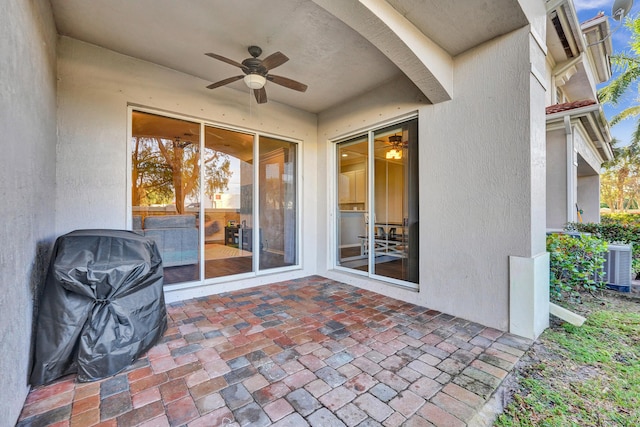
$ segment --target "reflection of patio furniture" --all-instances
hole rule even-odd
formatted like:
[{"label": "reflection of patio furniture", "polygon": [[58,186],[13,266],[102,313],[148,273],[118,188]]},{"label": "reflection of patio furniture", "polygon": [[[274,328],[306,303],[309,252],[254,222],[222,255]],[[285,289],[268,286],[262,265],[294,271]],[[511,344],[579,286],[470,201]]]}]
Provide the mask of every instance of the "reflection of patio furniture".
[{"label": "reflection of patio furniture", "polygon": [[[380,223],[376,222],[374,225],[374,256],[380,256],[385,255],[393,257],[406,258],[408,253],[407,248],[407,236],[404,231],[403,223],[397,222]],[[358,236],[361,242],[361,256],[367,256],[369,251],[368,222],[369,219],[368,214],[364,213],[365,227],[365,235]],[[388,228],[388,232],[384,231]]]},{"label": "reflection of patio furniture", "polygon": [[[225,245],[235,247],[251,252],[253,249],[253,237],[252,228],[246,228],[231,226],[225,226]],[[262,251],[263,247],[262,240],[262,231],[261,229],[260,240],[260,250]]]},{"label": "reflection of patio furniture", "polygon": [[196,219],[195,215],[169,215],[165,216],[149,216],[145,218],[143,231],[145,236],[153,238],[156,242],[162,258],[164,267],[167,267],[194,264],[198,262],[198,230],[196,227]]}]

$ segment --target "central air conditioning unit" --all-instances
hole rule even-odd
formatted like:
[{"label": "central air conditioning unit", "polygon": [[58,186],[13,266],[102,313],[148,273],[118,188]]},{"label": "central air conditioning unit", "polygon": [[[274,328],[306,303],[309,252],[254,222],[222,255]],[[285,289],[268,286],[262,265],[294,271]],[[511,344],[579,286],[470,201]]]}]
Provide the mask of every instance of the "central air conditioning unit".
[{"label": "central air conditioning unit", "polygon": [[632,279],[631,274],[632,252],[631,245],[608,244],[608,250],[604,264],[605,280],[607,284],[607,288],[623,292],[630,292],[631,283]]}]

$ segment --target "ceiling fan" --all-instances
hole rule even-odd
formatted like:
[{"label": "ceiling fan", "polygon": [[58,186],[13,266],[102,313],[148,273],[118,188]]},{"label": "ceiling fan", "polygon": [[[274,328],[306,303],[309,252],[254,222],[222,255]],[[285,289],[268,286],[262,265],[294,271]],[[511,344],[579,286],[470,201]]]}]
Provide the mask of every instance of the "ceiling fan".
[{"label": "ceiling fan", "polygon": [[258,58],[262,53],[262,49],[257,46],[251,46],[247,49],[251,56],[240,63],[226,57],[212,53],[205,53],[205,55],[237,67],[241,69],[245,75],[240,75],[228,78],[211,84],[206,87],[212,89],[226,85],[241,79],[244,79],[245,84],[252,90],[257,101],[260,104],[267,102],[267,96],[264,86],[267,80],[277,84],[297,91],[304,92],[307,90],[307,85],[285,77],[270,74],[269,71],[287,62],[289,58],[280,52],[276,52],[263,59]]}]

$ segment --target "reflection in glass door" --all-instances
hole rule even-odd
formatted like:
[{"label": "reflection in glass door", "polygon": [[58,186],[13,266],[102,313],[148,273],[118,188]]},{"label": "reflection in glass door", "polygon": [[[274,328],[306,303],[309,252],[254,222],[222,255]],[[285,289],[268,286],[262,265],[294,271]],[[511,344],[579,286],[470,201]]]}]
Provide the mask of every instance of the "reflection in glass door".
[{"label": "reflection in glass door", "polygon": [[[417,118],[409,121],[377,130],[337,145],[337,162],[338,166],[337,187],[338,200],[337,209],[337,265],[364,272],[373,277],[387,278],[391,281],[418,283],[419,278],[418,261],[419,232],[418,227],[418,191]],[[369,185],[373,191],[368,191]]]},{"label": "reflection in glass door", "polygon": [[168,285],[245,274],[257,274],[261,271],[299,266],[298,243],[297,144],[257,134],[226,129],[197,122],[168,117],[131,109],[131,185],[132,227],[134,231],[154,239],[157,243],[164,264],[164,283]]},{"label": "reflection in glass door", "polygon": [[338,196],[337,216],[337,239],[338,243],[337,258],[338,265],[363,271],[368,271],[368,249],[369,215],[367,199],[368,165],[368,140],[366,135],[338,144],[337,152],[338,160],[337,192]]},{"label": "reflection in glass door", "polygon": [[155,240],[163,260],[164,272],[164,280],[166,284],[199,280],[199,232],[198,228],[200,156],[199,157],[200,124],[192,122],[135,111],[132,114],[132,139],[131,143],[132,179],[132,230]]},{"label": "reflection in glass door", "polygon": [[412,121],[375,131],[373,144],[374,160],[373,164],[374,212],[375,220],[372,233],[373,247],[373,274],[399,280],[418,283],[418,196],[417,133],[417,119]]},{"label": "reflection in glass door", "polygon": [[205,147],[203,153],[203,179],[204,185],[203,208],[204,215],[205,279],[252,272],[254,251],[253,244],[253,218],[254,135],[209,126],[205,126]]},{"label": "reflection in glass door", "polygon": [[257,237],[257,244],[260,248],[259,269],[264,270],[295,265],[297,264],[297,191],[296,186],[297,164],[297,152],[295,143],[280,140],[261,136],[259,140],[259,233]]}]

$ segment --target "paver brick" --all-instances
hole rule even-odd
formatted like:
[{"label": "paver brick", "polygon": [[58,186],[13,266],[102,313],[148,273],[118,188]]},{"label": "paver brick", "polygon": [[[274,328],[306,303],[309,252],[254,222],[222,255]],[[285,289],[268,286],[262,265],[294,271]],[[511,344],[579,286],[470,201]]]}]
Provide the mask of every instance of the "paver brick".
[{"label": "paver brick", "polygon": [[498,342],[494,342],[491,347],[491,348],[499,350],[506,353],[510,354],[519,358],[523,355],[524,355],[524,351],[520,350],[517,348]]},{"label": "paver brick", "polygon": [[384,427],[395,427],[406,426],[405,422],[408,420],[404,416],[397,412],[395,412],[390,416],[382,423]]},{"label": "paver brick", "polygon": [[492,355],[485,353],[483,353],[478,356],[478,360],[480,360],[484,362],[509,372],[513,367],[513,363]]},{"label": "paver brick", "polygon": [[328,366],[326,366],[316,371],[315,374],[317,377],[325,381],[329,386],[333,387],[337,387],[341,385],[348,379],[334,369]]},{"label": "paver brick", "polygon": [[310,414],[322,406],[317,399],[310,394],[307,390],[303,389],[298,389],[286,395],[286,399],[290,402],[297,412],[304,416],[306,416]]},{"label": "paver brick", "polygon": [[277,421],[283,418],[290,413],[294,412],[294,409],[289,402],[285,398],[281,398],[264,406],[264,410],[272,421]]},{"label": "paver brick", "polygon": [[109,396],[101,400],[100,407],[100,416],[101,420],[105,420],[116,417],[132,409],[131,395],[127,390],[122,392]]},{"label": "paver brick", "polygon": [[485,402],[485,399],[478,395],[458,385],[453,383],[449,383],[441,390],[444,392],[460,401],[469,406],[473,408],[477,408]]},{"label": "paver brick", "polygon": [[432,403],[461,420],[467,422],[473,417],[476,412],[473,408],[467,405],[443,392],[439,392],[429,401]]},{"label": "paver brick", "polygon": [[408,417],[414,413],[426,402],[425,399],[408,390],[405,390],[389,402],[389,406],[402,414],[403,416]]},{"label": "paver brick", "polygon": [[243,385],[247,388],[247,390],[251,393],[264,387],[270,384],[261,374],[255,374],[255,375],[243,381]]},{"label": "paver brick", "polygon": [[328,408],[333,412],[342,407],[353,400],[357,396],[354,392],[343,386],[335,388],[322,396],[318,399],[324,406]]},{"label": "paver brick", "polygon": [[346,425],[335,415],[326,408],[322,408],[307,417],[307,419],[311,426],[316,427],[346,427]]},{"label": "paver brick", "polygon": [[367,414],[355,405],[353,403],[349,403],[335,412],[336,414],[348,427],[352,427],[357,425],[367,418]]},{"label": "paver brick", "polygon": [[393,409],[386,404],[369,393],[366,393],[359,396],[354,400],[354,404],[374,419],[379,422],[383,421],[387,418],[393,413]]},{"label": "paver brick", "polygon": [[387,402],[394,398],[397,394],[397,391],[383,383],[378,383],[369,390],[369,393],[376,397],[383,402]]},{"label": "paver brick", "polygon": [[437,406],[428,402],[419,410],[418,414],[420,415],[437,427],[465,427],[466,423],[450,414],[445,411]]},{"label": "paver brick", "polygon": [[195,401],[196,406],[198,410],[199,414],[203,415],[225,406],[225,402],[220,393],[213,393],[199,399]]},{"label": "paver brick", "polygon": [[474,360],[471,364],[471,366],[481,371],[501,380],[505,378],[507,374],[507,371],[493,365],[487,363],[480,360]]},{"label": "paver brick", "polygon": [[272,427],[302,427],[310,425],[299,413],[294,413],[287,416],[278,422],[274,423]]},{"label": "paver brick", "polygon": [[234,384],[220,391],[220,394],[228,406],[232,411],[253,401],[253,397],[242,384]]},{"label": "paver brick", "polygon": [[406,389],[410,385],[406,380],[394,373],[386,370],[384,370],[375,375],[375,379],[386,384],[397,391],[401,391]]},{"label": "paver brick", "polygon": [[328,384],[320,379],[317,379],[304,386],[304,388],[311,393],[314,397],[318,398],[320,396],[333,389]]},{"label": "paver brick", "polygon": [[364,356],[365,357],[359,357],[353,360],[351,364],[357,367],[363,371],[373,376],[379,372],[383,369],[379,364]]},{"label": "paver brick", "polygon": [[496,377],[473,366],[468,366],[461,372],[465,375],[481,382],[493,388],[497,388],[497,386],[501,383],[501,379]]},{"label": "paver brick", "polygon": [[126,413],[118,417],[117,421],[119,425],[128,426],[134,426],[163,415],[166,412],[161,401],[156,401],[149,404]]},{"label": "paver brick", "polygon": [[442,387],[442,385],[434,380],[426,377],[423,377],[418,380],[409,386],[409,390],[422,397],[426,399],[429,399],[437,393]]},{"label": "paver brick", "polygon": [[[188,427],[198,427],[227,426],[231,426],[235,419],[233,413],[226,407],[221,407],[198,418],[188,424]],[[160,424],[158,425],[151,425],[148,427],[158,427],[162,425]]]},{"label": "paver brick", "polygon": [[197,418],[199,415],[198,411],[193,400],[189,395],[179,400],[177,400],[166,405],[166,413],[171,426],[180,426],[189,422]]},{"label": "paver brick", "polygon": [[432,378],[436,378],[441,372],[440,370],[422,361],[418,360],[415,360],[408,364],[408,367],[421,374],[427,377]]},{"label": "paver brick", "polygon": [[284,396],[288,394],[291,390],[287,385],[282,382],[277,382],[258,390],[253,393],[254,398],[258,404],[263,405],[267,403],[275,400]]},{"label": "paver brick", "polygon": [[305,354],[298,359],[298,362],[302,363],[306,368],[313,372],[327,365],[326,363],[318,358],[318,357],[312,354]]},{"label": "paver brick", "polygon": [[166,404],[175,400],[177,400],[188,395],[189,391],[184,379],[180,378],[160,385],[159,389],[163,402]]},{"label": "paver brick", "polygon": [[271,424],[271,420],[261,407],[256,402],[252,402],[233,411],[236,420],[240,426],[265,427]]}]

